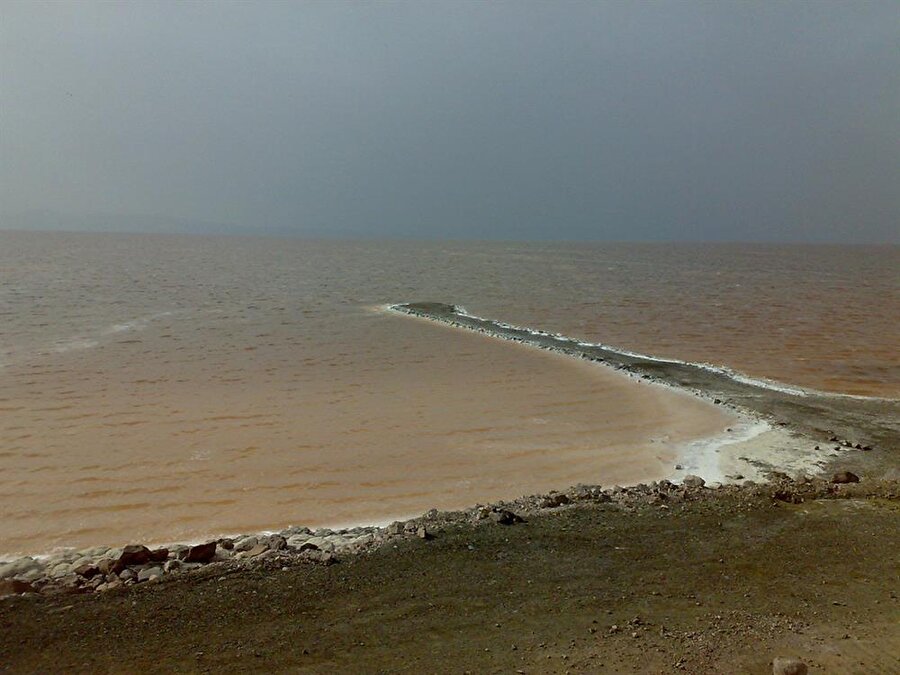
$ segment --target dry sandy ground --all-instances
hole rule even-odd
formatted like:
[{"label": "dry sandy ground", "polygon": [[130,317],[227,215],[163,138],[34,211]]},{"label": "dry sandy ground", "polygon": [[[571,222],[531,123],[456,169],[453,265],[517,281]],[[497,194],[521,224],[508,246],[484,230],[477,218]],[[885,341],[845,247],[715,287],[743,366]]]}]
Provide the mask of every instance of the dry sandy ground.
[{"label": "dry sandy ground", "polygon": [[5,672],[144,672],[149,671],[228,672],[667,673],[768,673],[773,656],[796,655],[808,662],[812,673],[900,673],[900,504],[895,483],[867,498],[864,479],[856,498],[814,500],[794,505],[772,500],[770,493],[716,496],[669,506],[580,505],[547,512],[516,525],[456,525],[427,541],[411,538],[329,567],[302,565],[283,570],[212,571],[99,595],[9,598],[1,602],[0,663]]}]

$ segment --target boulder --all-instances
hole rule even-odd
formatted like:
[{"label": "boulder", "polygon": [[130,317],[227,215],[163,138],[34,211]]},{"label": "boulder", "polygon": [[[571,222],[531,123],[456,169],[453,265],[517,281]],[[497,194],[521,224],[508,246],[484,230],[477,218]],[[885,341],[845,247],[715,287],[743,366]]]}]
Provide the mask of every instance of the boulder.
[{"label": "boulder", "polygon": [[133,569],[128,568],[123,569],[118,575],[119,579],[123,581],[133,581],[137,576]]},{"label": "boulder", "polygon": [[255,536],[247,536],[236,539],[233,543],[233,550],[240,552],[241,551],[249,551],[257,545],[259,539]]},{"label": "boulder", "polygon": [[808,669],[806,664],[801,659],[786,657],[776,657],[773,661],[773,675],[807,675]]},{"label": "boulder", "polygon": [[831,482],[835,484],[839,484],[856,483],[860,480],[858,476],[851,472],[847,471],[841,471],[833,475]]},{"label": "boulder", "polygon": [[213,558],[216,552],[217,543],[214,541],[189,547],[186,551],[182,551],[178,559],[188,563],[207,563]]},{"label": "boulder", "polygon": [[74,573],[80,576],[85,578],[90,579],[94,577],[100,573],[99,568],[95,565],[88,563],[77,566],[73,569]]},{"label": "boulder", "polygon": [[151,560],[151,551],[146,547],[142,545],[130,545],[125,546],[112,568],[113,572],[118,574],[128,566],[145,564]]},{"label": "boulder", "polygon": [[388,525],[385,529],[385,533],[388,535],[398,535],[403,534],[404,530],[404,523],[398,521],[394,521]]},{"label": "boulder", "polygon": [[50,578],[59,579],[65,577],[73,572],[72,565],[62,562],[56,565],[50,569],[49,574]]},{"label": "boulder", "polygon": [[689,474],[684,477],[682,481],[682,486],[689,488],[700,488],[704,487],[706,483],[704,479],[700,477],[695,475]]},{"label": "boulder", "polygon": [[159,548],[150,552],[150,561],[155,562],[165,562],[168,558],[169,550],[166,548]]},{"label": "boulder", "polygon": [[416,534],[418,538],[427,540],[433,538],[433,534],[429,533],[425,525],[420,525],[417,530]]}]

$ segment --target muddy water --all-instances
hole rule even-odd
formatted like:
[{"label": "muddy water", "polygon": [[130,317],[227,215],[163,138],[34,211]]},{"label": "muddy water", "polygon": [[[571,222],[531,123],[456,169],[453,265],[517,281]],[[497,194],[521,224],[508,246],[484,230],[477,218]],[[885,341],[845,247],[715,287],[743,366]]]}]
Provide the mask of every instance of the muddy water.
[{"label": "muddy water", "polygon": [[446,508],[584,482],[615,483],[664,476],[680,443],[719,431],[732,422],[720,412],[684,395],[633,383],[605,369],[376,310],[383,303],[423,298],[456,302],[479,314],[657,354],[725,364],[751,374],[822,389],[886,396],[898,395],[897,249],[607,246],[334,242],[166,236],[0,233],[0,512],[0,552],[35,552],[67,545],[175,540],[284,526],[382,520],[435,507]]}]

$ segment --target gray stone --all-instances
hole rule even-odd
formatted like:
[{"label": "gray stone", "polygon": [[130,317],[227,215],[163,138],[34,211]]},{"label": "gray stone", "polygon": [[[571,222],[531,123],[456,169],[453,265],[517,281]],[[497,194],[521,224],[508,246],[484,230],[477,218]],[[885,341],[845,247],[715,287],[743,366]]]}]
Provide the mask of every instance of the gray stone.
[{"label": "gray stone", "polygon": [[706,484],[704,479],[700,477],[695,475],[689,474],[684,477],[682,481],[682,486],[689,488],[702,488]]},{"label": "gray stone", "polygon": [[298,549],[308,540],[309,536],[304,534],[291,535],[287,540],[287,545],[291,548]]},{"label": "gray stone", "polygon": [[6,579],[43,567],[40,562],[30,557],[24,557],[13,561],[0,565],[0,579]]},{"label": "gray stone", "polygon": [[162,576],[164,572],[163,568],[158,566],[141,569],[137,576],[137,580],[140,582],[148,581]]},{"label": "gray stone", "polygon": [[62,578],[72,573],[73,569],[71,564],[67,563],[59,563],[52,568],[49,572],[49,575],[51,578],[58,579]]},{"label": "gray stone", "polygon": [[237,538],[233,543],[233,551],[249,551],[257,545],[259,539],[255,536],[247,536],[245,537]]},{"label": "gray stone", "polygon": [[776,657],[773,661],[773,675],[807,675],[808,669],[806,664],[800,659],[788,657]]},{"label": "gray stone", "polygon": [[259,543],[248,551],[243,552],[243,558],[253,558],[258,557],[270,550],[266,543]]},{"label": "gray stone", "polygon": [[125,581],[134,580],[137,576],[132,569],[127,568],[119,572],[118,576],[120,580]]}]

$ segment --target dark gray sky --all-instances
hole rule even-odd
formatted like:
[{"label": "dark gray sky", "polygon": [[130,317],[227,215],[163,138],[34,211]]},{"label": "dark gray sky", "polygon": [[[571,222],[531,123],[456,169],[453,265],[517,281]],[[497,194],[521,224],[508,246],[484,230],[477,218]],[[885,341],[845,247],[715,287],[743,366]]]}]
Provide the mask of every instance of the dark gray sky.
[{"label": "dark gray sky", "polygon": [[448,238],[899,242],[900,238],[900,3],[816,2],[272,3],[1,3],[0,20],[0,227],[250,231],[345,236],[416,236]]}]

